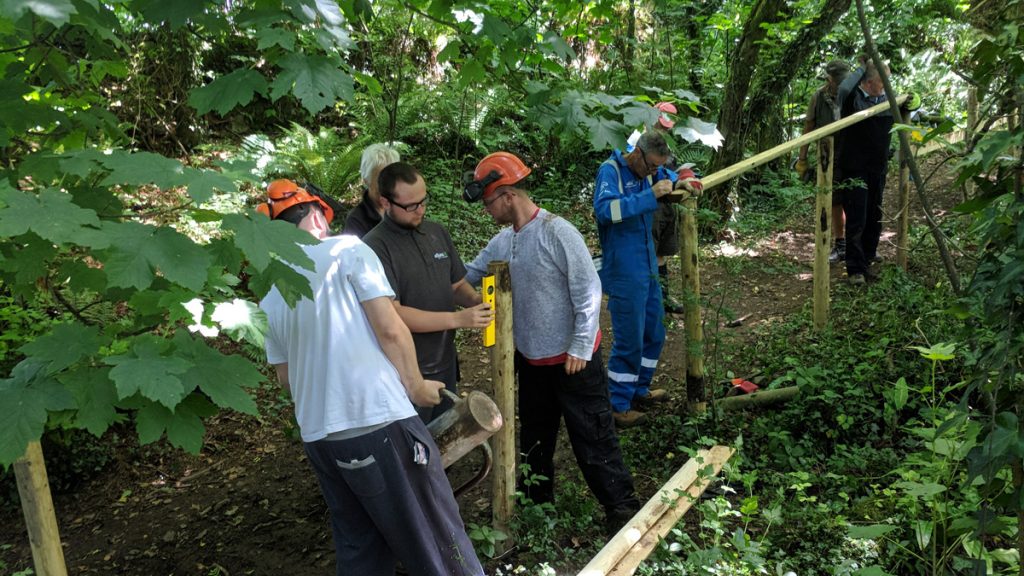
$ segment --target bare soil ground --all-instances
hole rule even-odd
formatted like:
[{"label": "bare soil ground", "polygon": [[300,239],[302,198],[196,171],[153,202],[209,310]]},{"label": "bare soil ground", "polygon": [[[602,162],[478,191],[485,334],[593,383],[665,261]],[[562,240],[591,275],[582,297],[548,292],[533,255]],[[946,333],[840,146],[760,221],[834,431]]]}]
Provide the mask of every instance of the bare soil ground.
[{"label": "bare soil ground", "polygon": [[[261,419],[226,413],[209,420],[207,442],[201,454],[194,457],[165,446],[136,447],[132,440],[119,440],[114,460],[103,472],[71,493],[55,494],[55,504],[69,573],[107,575],[321,575],[333,572],[334,552],[325,507],[299,441],[288,436],[291,416],[276,394],[266,389],[260,392]],[[787,229],[745,247],[722,243],[702,264],[702,289],[711,302],[705,313],[705,329],[740,346],[758,325],[780,321],[809,303],[814,240],[809,208]],[[9,507],[0,511],[0,572],[31,568],[31,553],[20,509]],[[685,336],[681,317],[669,318],[668,341],[655,383],[681,397],[685,392]],[[463,388],[490,391],[490,361],[476,336],[461,339]],[[490,514],[489,479],[459,499],[465,519],[487,523]],[[470,455],[450,470],[454,484],[473,474],[480,459]],[[888,222],[881,252],[887,263],[893,262],[892,223]],[[832,266],[833,298],[840,297],[845,289],[841,266]],[[660,485],[654,479],[637,477],[641,499],[651,496]],[[896,185],[891,176],[886,195],[887,218],[894,213]],[[559,469],[576,466],[562,439]],[[719,367],[742,376],[757,367],[753,363]],[[947,207],[958,200],[948,188],[935,187]],[[745,318],[739,327],[725,328],[726,321]],[[912,203],[915,220],[921,219],[916,200]],[[131,438],[133,432],[124,429],[121,436]],[[612,335],[606,318],[605,337]],[[500,564],[515,560],[515,552]],[[671,404],[661,410],[676,410]]]}]

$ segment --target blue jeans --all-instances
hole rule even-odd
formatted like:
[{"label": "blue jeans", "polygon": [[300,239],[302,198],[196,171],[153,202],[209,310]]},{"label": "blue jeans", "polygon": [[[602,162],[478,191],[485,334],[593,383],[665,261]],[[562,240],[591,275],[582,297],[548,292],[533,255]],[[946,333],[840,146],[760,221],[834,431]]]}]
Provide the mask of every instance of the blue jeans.
[{"label": "blue jeans", "polygon": [[397,559],[412,576],[454,575],[459,576],[481,576],[483,570],[465,530],[451,487],[443,471],[437,446],[419,417],[411,417],[366,434],[345,440],[322,440],[305,444],[305,449],[316,474],[329,509],[336,552],[336,575],[393,576]]}]

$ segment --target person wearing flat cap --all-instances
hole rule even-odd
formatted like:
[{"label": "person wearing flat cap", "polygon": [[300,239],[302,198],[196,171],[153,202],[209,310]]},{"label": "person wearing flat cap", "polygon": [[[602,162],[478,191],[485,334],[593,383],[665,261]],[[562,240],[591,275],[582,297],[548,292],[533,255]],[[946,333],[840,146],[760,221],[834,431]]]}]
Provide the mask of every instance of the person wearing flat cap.
[{"label": "person wearing flat cap", "polygon": [[[825,80],[825,84],[812,94],[805,118],[803,132],[805,134],[833,122],[839,118],[839,106],[837,98],[838,87],[850,72],[850,65],[840,60],[833,60],[827,63],[819,79]],[[842,205],[842,190],[833,190],[831,216],[832,217],[833,247],[829,256],[829,262],[833,264],[845,261],[846,242],[845,237],[845,217]],[[808,155],[809,144],[805,144],[800,149],[796,166],[796,170],[800,179],[808,182],[813,181],[813,173],[809,170]],[[833,182],[839,182],[838,167],[834,167]]]}]

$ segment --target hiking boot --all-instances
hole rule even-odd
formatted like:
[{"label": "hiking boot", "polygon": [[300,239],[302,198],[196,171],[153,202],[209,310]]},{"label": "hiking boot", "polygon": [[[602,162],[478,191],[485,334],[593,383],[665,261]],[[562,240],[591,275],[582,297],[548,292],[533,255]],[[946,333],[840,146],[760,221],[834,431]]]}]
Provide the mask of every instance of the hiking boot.
[{"label": "hiking boot", "polygon": [[670,296],[666,295],[663,299],[663,305],[665,313],[676,314],[681,314],[685,312],[685,309],[683,305]]},{"label": "hiking boot", "polygon": [[876,255],[872,257],[870,261],[873,263],[881,263],[883,260],[882,256],[878,254],[876,254]]},{"label": "hiking boot", "polygon": [[642,396],[640,395],[634,396],[632,403],[639,407],[647,408],[659,403],[667,402],[670,398],[668,392],[662,389],[650,389],[647,394]]},{"label": "hiking boot", "polygon": [[645,413],[630,409],[624,412],[613,412],[613,418],[617,428],[622,429],[633,427],[638,425],[646,421],[646,415]]},{"label": "hiking boot", "polygon": [[612,509],[606,509],[605,514],[605,525],[607,537],[610,539],[627,523],[632,519],[639,510],[639,508],[633,507],[619,507]]},{"label": "hiking boot", "polygon": [[828,259],[830,264],[836,264],[845,261],[845,242],[841,243],[837,242],[837,244],[833,248],[829,255]]},{"label": "hiking boot", "polygon": [[848,281],[850,285],[855,286],[862,286],[866,284],[866,279],[864,274],[853,274],[848,277]]}]

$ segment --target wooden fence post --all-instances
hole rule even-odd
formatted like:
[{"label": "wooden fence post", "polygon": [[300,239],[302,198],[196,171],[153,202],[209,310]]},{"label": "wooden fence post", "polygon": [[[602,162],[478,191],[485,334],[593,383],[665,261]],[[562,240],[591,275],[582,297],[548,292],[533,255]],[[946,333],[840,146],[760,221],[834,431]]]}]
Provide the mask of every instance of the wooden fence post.
[{"label": "wooden fence post", "polygon": [[36,576],[66,576],[67,572],[54,509],[40,443],[36,440],[28,445],[24,456],[15,461],[13,465],[32,552]]},{"label": "wooden fence post", "polygon": [[899,267],[905,271],[908,271],[909,227],[909,201],[910,193],[909,166],[905,160],[900,160],[900,173],[898,193],[897,239],[896,262]]},{"label": "wooden fence post", "polygon": [[702,411],[705,403],[703,337],[701,295],[696,214],[697,210],[697,198],[691,196],[683,201],[681,236],[681,278],[685,303],[684,318],[687,339],[686,350],[686,391],[688,407],[691,411]]},{"label": "wooden fence post", "polygon": [[815,253],[813,273],[813,325],[816,330],[823,330],[828,322],[830,307],[830,268],[829,257],[832,225],[831,221],[834,166],[833,137],[829,136],[817,141],[817,183],[815,209]]},{"label": "wooden fence post", "polygon": [[509,535],[509,539],[499,542],[506,551],[513,545],[509,525],[513,512],[516,473],[515,412],[515,383],[512,299],[511,282],[508,263],[503,261],[489,262],[488,272],[495,277],[495,344],[491,349],[491,363],[494,400],[505,424],[491,439],[495,465],[492,477],[492,523],[494,528]]}]

